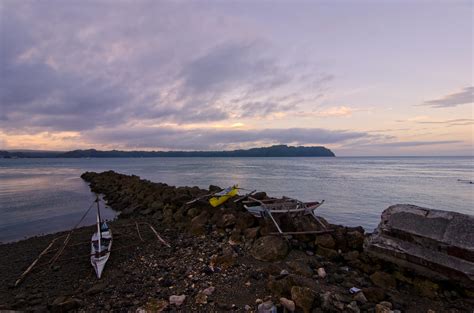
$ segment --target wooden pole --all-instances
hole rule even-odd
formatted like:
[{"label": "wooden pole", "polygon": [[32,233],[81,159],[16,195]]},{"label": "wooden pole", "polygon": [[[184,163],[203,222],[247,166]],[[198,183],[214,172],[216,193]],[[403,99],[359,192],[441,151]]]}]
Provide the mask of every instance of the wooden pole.
[{"label": "wooden pole", "polygon": [[155,234],[158,240],[160,241],[166,246],[170,248],[172,247],[162,238],[161,237],[151,224],[147,223],[146,223]]},{"label": "wooden pole", "polygon": [[33,262],[21,275],[16,281],[15,284],[15,288],[33,268],[42,256],[47,253],[48,250],[52,247],[56,240],[60,238],[60,237],[53,239],[50,243],[39,255]]},{"label": "wooden pole", "polygon": [[139,227],[137,222],[135,220],[136,229],[139,237],[142,242],[144,241],[140,233]]}]

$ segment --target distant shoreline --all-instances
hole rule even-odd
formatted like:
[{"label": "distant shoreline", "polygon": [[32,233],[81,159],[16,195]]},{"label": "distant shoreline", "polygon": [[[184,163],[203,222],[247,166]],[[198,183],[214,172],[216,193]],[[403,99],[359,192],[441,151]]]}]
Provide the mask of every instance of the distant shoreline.
[{"label": "distant shoreline", "polygon": [[0,151],[0,158],[14,159],[17,158],[144,158],[167,157],[259,157],[335,157],[335,155],[331,150],[321,146],[314,146],[310,147],[298,146],[298,147],[282,145],[275,145],[270,147],[255,148],[244,150],[218,151],[121,151],[117,150],[103,151],[93,149],[83,150],[76,150],[65,152],[29,151],[20,151],[16,152],[12,151]]}]

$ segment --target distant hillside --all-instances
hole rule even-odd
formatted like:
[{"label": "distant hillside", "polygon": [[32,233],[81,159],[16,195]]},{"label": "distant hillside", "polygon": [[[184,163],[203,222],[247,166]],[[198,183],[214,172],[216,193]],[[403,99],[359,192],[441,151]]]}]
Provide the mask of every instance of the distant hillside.
[{"label": "distant hillside", "polygon": [[151,157],[334,157],[335,155],[332,151],[322,146],[306,147],[301,146],[297,147],[282,145],[275,145],[270,147],[254,148],[246,150],[218,151],[120,151],[116,150],[106,151],[101,151],[93,149],[83,150],[77,150],[66,152],[53,153],[15,152],[0,151],[0,157],[9,157],[47,157],[70,158],[125,158],[142,157],[146,158]]},{"label": "distant hillside", "polygon": [[65,152],[45,151],[37,151],[31,150],[25,151],[27,150],[21,151],[8,151],[0,150],[0,158],[54,158]]}]

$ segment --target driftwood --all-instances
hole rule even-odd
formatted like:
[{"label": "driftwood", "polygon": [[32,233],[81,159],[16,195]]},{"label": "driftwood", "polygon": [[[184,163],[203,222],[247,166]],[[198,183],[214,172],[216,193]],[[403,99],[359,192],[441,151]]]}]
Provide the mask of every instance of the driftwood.
[{"label": "driftwood", "polygon": [[151,224],[147,223],[146,223],[155,234],[158,240],[161,242],[166,246],[170,248],[172,247],[158,234],[158,233]]},{"label": "driftwood", "polygon": [[140,233],[139,227],[137,222],[135,220],[136,229],[139,237],[142,242],[144,241]]},{"label": "driftwood", "polygon": [[33,262],[20,276],[16,281],[15,283],[15,287],[20,284],[20,283],[24,278],[33,268],[42,256],[48,252],[48,251],[53,245],[56,241],[58,239],[62,237],[58,237],[54,239],[50,242],[50,243],[39,255]]}]

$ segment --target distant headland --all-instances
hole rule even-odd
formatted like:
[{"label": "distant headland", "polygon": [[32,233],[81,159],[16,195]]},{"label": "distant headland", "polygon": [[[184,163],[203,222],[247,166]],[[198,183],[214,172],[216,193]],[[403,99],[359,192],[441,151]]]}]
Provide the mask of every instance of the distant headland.
[{"label": "distant headland", "polygon": [[81,150],[76,150],[65,152],[35,151],[0,151],[0,158],[139,158],[162,157],[335,157],[335,155],[331,150],[321,146],[312,146],[308,147],[302,146],[272,145],[274,146],[247,149],[243,149],[227,151],[121,151],[117,150],[103,151],[93,149]]}]

